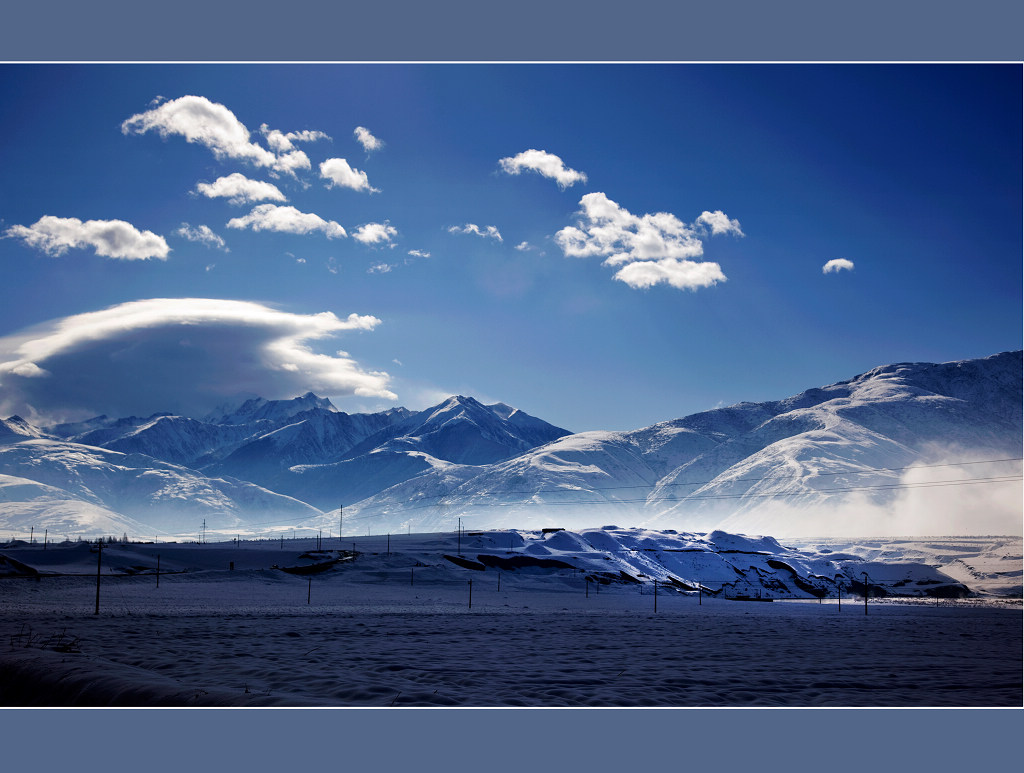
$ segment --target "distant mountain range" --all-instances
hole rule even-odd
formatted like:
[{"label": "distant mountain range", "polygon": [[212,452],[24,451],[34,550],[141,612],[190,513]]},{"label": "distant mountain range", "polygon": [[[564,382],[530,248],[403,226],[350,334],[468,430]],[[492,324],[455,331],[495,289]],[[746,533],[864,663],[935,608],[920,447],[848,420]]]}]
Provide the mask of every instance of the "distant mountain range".
[{"label": "distant mountain range", "polygon": [[470,397],[454,396],[423,412],[399,408],[372,414],[346,414],[312,392],[291,400],[250,399],[223,407],[201,419],[162,414],[36,427],[16,416],[0,422],[0,530],[52,529],[56,534],[169,532],[195,535],[204,519],[209,531],[252,533],[337,526],[337,507],[344,505],[346,531],[448,530],[462,517],[475,527],[591,526],[607,520],[658,527],[751,529],[766,502],[783,503],[793,512],[808,512],[849,499],[882,505],[892,500],[909,467],[922,464],[1020,458],[1022,441],[1022,355],[1019,351],[950,364],[904,363],[880,367],[853,378],[778,401],[736,404],[628,432],[571,433],[504,404],[484,405]]}]

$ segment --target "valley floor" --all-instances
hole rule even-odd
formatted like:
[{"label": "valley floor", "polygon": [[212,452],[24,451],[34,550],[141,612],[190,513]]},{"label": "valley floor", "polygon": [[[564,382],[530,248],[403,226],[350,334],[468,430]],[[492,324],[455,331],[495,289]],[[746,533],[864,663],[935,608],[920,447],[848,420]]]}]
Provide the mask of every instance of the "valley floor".
[{"label": "valley floor", "polygon": [[522,706],[532,707],[881,706],[1022,706],[1022,618],[1020,601],[870,602],[867,616],[859,600],[755,603],[661,593],[656,602],[649,588],[590,588],[589,597],[579,582],[540,583],[506,572],[499,591],[492,573],[475,573],[470,609],[468,580],[415,579],[409,569],[349,580],[298,577],[268,569],[164,576],[157,588],[153,576],[104,578],[99,615],[95,615],[95,577],[0,578],[0,706],[332,706],[365,707]]}]

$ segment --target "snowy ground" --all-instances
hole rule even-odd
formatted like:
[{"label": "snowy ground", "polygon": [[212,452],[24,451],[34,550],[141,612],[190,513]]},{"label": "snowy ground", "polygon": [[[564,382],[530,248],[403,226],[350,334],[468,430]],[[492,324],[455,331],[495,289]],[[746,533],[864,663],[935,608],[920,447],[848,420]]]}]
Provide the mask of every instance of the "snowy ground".
[{"label": "snowy ground", "polygon": [[[42,571],[38,579],[11,576],[0,580],[0,704],[11,706],[105,705],[340,706],[1022,706],[1022,625],[1020,599],[870,599],[866,616],[862,597],[761,603],[710,598],[661,588],[656,600],[650,583],[599,586],[568,569],[469,570],[441,557],[456,552],[455,535],[414,535],[386,538],[355,538],[357,555],[317,575],[292,575],[270,567],[310,563],[298,554],[315,546],[272,543],[112,546],[104,550],[99,615],[95,614],[96,558],[87,545],[2,548],[0,554]],[[158,588],[152,568],[157,554],[162,562]]]}]

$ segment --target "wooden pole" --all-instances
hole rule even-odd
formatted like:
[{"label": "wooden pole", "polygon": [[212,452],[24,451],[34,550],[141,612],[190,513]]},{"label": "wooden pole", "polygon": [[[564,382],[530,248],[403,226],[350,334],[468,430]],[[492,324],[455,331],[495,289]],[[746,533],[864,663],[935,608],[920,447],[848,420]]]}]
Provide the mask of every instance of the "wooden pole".
[{"label": "wooden pole", "polygon": [[99,609],[100,586],[101,568],[102,541],[97,541],[97,573],[96,592],[95,609],[94,614],[99,615]]},{"label": "wooden pole", "polygon": [[498,580],[497,589],[500,593],[501,581],[501,573],[499,570],[498,575]]},{"label": "wooden pole", "polygon": [[388,533],[387,536],[387,546],[386,555],[390,556],[390,533]]},{"label": "wooden pole", "polygon": [[469,586],[469,609],[471,609],[472,605],[472,580],[468,580]]},{"label": "wooden pole", "polygon": [[44,529],[44,549],[45,551],[47,547],[48,533],[48,529]]},{"label": "wooden pole", "polygon": [[312,577],[308,577],[308,581],[307,604],[310,604],[311,596],[311,585]]},{"label": "wooden pole", "polygon": [[868,613],[868,578],[866,572],[863,573],[864,579],[864,610],[866,616]]}]

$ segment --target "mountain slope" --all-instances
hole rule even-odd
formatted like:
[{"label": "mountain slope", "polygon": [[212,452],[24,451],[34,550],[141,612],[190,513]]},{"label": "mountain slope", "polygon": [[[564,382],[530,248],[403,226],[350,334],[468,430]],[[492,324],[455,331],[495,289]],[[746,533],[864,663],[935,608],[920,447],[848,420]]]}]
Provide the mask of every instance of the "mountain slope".
[{"label": "mountain slope", "polygon": [[857,498],[870,504],[891,505],[909,467],[925,463],[1021,457],[1021,352],[1010,352],[983,359],[942,364],[906,363],[880,367],[847,381],[807,391],[781,401],[742,404],[701,413],[630,432],[594,432],[564,437],[512,459],[482,468],[479,474],[452,486],[439,472],[430,472],[359,503],[355,509],[366,514],[393,512],[416,501],[418,511],[407,516],[450,527],[452,517],[471,517],[474,526],[592,524],[596,518],[709,529],[723,522],[736,531],[752,521],[746,517],[768,503],[806,511]]}]

